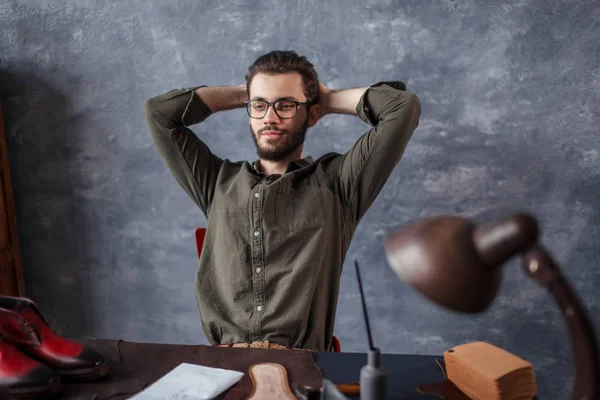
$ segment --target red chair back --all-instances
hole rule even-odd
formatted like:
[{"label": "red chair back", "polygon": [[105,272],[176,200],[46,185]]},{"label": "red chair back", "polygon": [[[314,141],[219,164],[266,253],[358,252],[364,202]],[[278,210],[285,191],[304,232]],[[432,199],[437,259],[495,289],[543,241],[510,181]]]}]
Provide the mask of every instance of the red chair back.
[{"label": "red chair back", "polygon": [[197,228],[195,231],[195,238],[197,250],[198,258],[200,258],[204,241],[206,233],[206,228]]}]

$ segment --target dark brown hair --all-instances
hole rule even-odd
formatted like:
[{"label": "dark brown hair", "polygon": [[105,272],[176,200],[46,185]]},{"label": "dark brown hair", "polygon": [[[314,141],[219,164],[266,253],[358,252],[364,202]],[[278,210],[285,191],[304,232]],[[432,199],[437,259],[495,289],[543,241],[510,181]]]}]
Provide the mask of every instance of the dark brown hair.
[{"label": "dark brown hair", "polygon": [[261,56],[248,68],[248,72],[245,77],[248,97],[250,93],[250,85],[252,80],[257,73],[274,74],[280,74],[290,72],[298,72],[302,78],[304,94],[312,104],[318,103],[320,91],[318,76],[313,65],[304,56],[300,56],[294,51],[272,51]]}]

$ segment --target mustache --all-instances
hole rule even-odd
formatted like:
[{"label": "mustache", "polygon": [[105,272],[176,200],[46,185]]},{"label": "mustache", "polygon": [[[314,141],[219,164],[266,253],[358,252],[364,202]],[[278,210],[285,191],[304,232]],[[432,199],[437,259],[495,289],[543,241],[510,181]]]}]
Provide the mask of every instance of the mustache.
[{"label": "mustache", "polygon": [[282,130],[277,128],[277,126],[272,125],[268,125],[258,131],[257,134],[260,135],[265,131],[275,131],[280,133],[281,134],[286,134],[289,132],[286,130]]}]

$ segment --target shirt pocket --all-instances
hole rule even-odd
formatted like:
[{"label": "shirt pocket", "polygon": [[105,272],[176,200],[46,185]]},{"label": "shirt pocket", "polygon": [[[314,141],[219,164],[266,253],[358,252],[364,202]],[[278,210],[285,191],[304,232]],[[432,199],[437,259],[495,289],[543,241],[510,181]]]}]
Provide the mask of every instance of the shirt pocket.
[{"label": "shirt pocket", "polygon": [[278,227],[286,231],[294,231],[311,228],[321,227],[325,225],[326,219],[320,184],[316,177],[311,177],[310,179],[306,179],[294,181],[280,182],[277,189],[275,203],[275,218]]}]

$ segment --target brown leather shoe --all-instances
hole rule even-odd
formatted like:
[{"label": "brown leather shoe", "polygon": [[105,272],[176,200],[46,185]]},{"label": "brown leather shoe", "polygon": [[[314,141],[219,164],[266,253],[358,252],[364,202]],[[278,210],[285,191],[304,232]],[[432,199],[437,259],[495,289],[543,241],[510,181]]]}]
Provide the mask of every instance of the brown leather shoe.
[{"label": "brown leather shoe", "polygon": [[34,303],[29,299],[5,296],[0,296],[0,334],[3,334],[8,342],[16,346],[24,353],[48,366],[64,378],[75,380],[91,380],[103,377],[109,372],[109,365],[103,356],[94,350],[81,344],[58,335],[51,329]]},{"label": "brown leather shoe", "polygon": [[61,390],[61,382],[60,378],[53,370],[22,353],[15,347],[0,337],[0,398],[17,399],[47,399],[56,395]]}]

